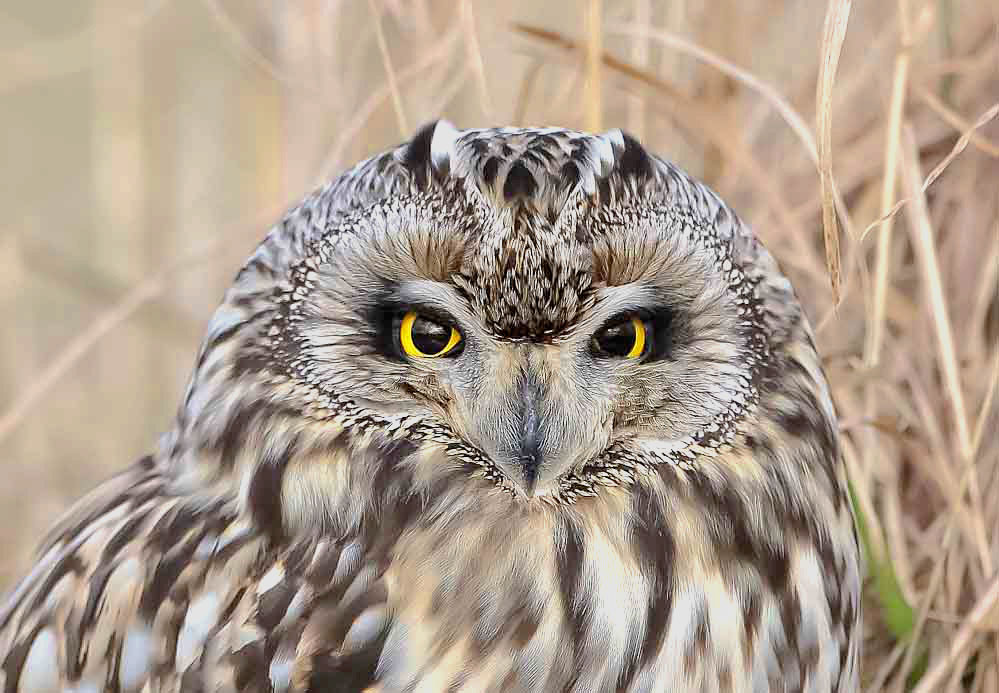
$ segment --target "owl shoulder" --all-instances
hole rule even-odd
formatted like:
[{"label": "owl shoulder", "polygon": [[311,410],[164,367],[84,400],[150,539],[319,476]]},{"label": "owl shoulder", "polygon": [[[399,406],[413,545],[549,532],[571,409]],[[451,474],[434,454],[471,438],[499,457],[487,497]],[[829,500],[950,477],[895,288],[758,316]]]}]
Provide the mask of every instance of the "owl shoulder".
[{"label": "owl shoulder", "polygon": [[361,689],[371,680],[387,627],[386,592],[379,567],[368,560],[358,541],[315,538],[277,544],[259,533],[239,512],[233,498],[200,498],[171,493],[170,480],[147,457],[85,496],[57,523],[39,549],[34,566],[0,603],[0,685],[7,691],[95,690],[140,690],[149,682],[164,690],[311,690],[325,682],[356,682]]}]

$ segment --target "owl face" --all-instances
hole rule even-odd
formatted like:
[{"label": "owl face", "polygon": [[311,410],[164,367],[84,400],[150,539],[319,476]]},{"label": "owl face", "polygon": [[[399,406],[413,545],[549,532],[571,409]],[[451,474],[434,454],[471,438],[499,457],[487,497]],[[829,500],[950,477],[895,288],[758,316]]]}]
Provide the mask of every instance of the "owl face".
[{"label": "owl face", "polygon": [[[609,450],[640,460],[681,450],[733,421],[751,397],[756,329],[749,284],[732,247],[693,201],[672,200],[653,160],[632,140],[616,132],[601,139],[560,131],[487,132],[456,133],[437,126],[389,160],[417,173],[401,189],[354,208],[309,240],[289,271],[280,318],[271,328],[270,360],[306,389],[302,407],[320,397],[331,398],[384,428],[406,421],[435,431],[520,499],[555,497],[569,484],[608,472],[602,460]],[[617,167],[600,163],[604,148],[617,158]]]}]

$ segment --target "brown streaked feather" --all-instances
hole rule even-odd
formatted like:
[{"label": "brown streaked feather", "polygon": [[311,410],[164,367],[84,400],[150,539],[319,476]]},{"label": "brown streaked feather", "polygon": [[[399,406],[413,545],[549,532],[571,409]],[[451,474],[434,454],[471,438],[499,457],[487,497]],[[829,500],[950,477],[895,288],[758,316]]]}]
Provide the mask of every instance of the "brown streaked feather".
[{"label": "brown streaked feather", "polygon": [[353,551],[348,543],[316,538],[276,545],[241,517],[232,498],[196,505],[169,490],[169,479],[144,462],[96,490],[63,520],[47,542],[37,569],[16,588],[0,613],[0,650],[7,653],[1,667],[8,691],[63,690],[140,690],[148,682],[156,682],[156,690],[327,690],[325,681],[350,682],[352,691],[371,683],[385,629],[387,592],[379,573],[363,550]]}]

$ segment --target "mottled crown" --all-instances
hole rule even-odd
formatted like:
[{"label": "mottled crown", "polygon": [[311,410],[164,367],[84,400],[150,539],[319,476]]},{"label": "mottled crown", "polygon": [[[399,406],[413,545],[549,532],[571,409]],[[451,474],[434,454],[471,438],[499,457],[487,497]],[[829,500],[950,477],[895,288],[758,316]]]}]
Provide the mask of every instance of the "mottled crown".
[{"label": "mottled crown", "polygon": [[[779,274],[775,263],[731,210],[712,191],[669,162],[648,153],[634,138],[616,129],[598,136],[559,128],[496,128],[459,130],[445,120],[424,126],[411,140],[359,163],[292,209],[247,263],[246,272],[265,267],[268,281],[306,254],[306,245],[320,237],[345,232],[344,218],[351,213],[393,197],[441,194],[448,199],[448,214],[460,213],[468,226],[491,235],[478,245],[479,259],[458,268],[471,298],[502,334],[516,331],[515,325],[530,326],[530,332],[546,332],[572,313],[570,303],[586,292],[591,275],[600,275],[600,268],[590,268],[589,245],[615,224],[584,224],[594,212],[628,200],[637,200],[644,209],[667,208],[676,219],[682,217],[727,247],[727,254],[754,279]],[[532,269],[530,282],[516,281],[522,269]],[[535,262],[533,269],[516,263]]]},{"label": "mottled crown", "polygon": [[426,126],[398,156],[422,184],[464,185],[466,191],[482,199],[476,215],[483,235],[455,278],[479,314],[498,337],[544,339],[554,336],[573,321],[589,295],[593,274],[590,247],[593,234],[582,224],[582,215],[591,207],[608,198],[629,178],[635,185],[652,176],[653,168],[648,155],[635,140],[616,129],[600,136],[554,128],[534,129],[508,128],[458,131],[445,121]]}]

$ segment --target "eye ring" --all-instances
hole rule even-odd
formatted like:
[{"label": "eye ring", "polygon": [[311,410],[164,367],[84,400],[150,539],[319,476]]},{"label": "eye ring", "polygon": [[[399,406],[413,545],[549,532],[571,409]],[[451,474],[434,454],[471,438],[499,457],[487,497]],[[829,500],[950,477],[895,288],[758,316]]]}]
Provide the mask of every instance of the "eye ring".
[{"label": "eye ring", "polygon": [[595,352],[601,356],[633,360],[642,358],[649,350],[650,343],[646,321],[637,316],[630,317],[614,322],[600,330],[593,338],[592,345]]},{"label": "eye ring", "polygon": [[401,320],[399,330],[399,341],[405,355],[414,358],[424,359],[431,358],[437,358],[449,355],[457,355],[456,348],[462,341],[462,336],[458,330],[452,326],[445,325],[415,311],[408,311]]}]

